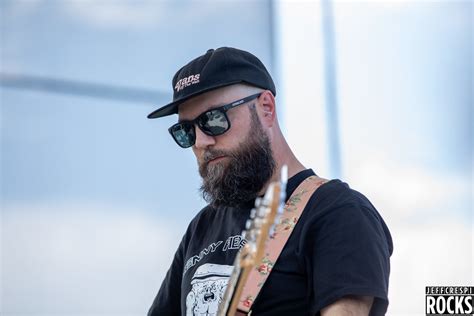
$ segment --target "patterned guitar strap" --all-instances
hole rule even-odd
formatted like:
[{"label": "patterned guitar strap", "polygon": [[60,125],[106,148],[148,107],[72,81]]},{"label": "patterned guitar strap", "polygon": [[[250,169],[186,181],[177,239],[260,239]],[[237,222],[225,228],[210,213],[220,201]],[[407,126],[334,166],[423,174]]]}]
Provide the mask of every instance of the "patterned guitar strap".
[{"label": "patterned guitar strap", "polygon": [[329,181],[315,176],[310,176],[303,181],[295,190],[284,206],[284,210],[280,218],[279,222],[275,227],[274,233],[270,236],[265,248],[265,255],[261,262],[257,264],[249,274],[247,281],[243,288],[241,296],[239,300],[237,313],[234,315],[251,315],[251,307],[260,290],[263,286],[280,254],[290,236],[306,205],[312,195],[320,186]]}]

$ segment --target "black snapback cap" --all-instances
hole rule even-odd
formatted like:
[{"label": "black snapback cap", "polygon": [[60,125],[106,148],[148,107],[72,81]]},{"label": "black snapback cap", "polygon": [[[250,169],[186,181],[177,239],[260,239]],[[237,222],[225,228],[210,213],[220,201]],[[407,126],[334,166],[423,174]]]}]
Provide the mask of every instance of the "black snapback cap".
[{"label": "black snapback cap", "polygon": [[274,83],[269,73],[263,64],[257,57],[246,51],[228,47],[221,47],[221,48],[208,50],[204,55],[196,58],[177,71],[172,80],[173,92],[173,101],[149,114],[148,118],[152,119],[178,113],[178,106],[182,103],[191,98],[200,94],[222,87],[238,83],[246,83],[250,85],[269,90],[276,96],[276,91]]}]

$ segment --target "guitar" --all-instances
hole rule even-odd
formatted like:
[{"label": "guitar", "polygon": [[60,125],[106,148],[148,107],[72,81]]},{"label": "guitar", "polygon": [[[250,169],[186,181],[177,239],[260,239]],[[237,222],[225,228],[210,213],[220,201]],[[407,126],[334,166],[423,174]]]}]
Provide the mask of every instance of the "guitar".
[{"label": "guitar", "polygon": [[274,224],[283,211],[285,201],[287,177],[287,166],[283,165],[281,172],[280,182],[272,182],[267,189],[263,198],[257,198],[255,202],[255,207],[251,210],[250,217],[246,222],[246,226],[242,234],[242,238],[248,242],[239,251],[234,261],[234,267],[232,273],[229,278],[225,292],[219,306],[217,316],[231,316],[238,315],[237,306],[244,286],[252,269],[263,260],[266,241],[273,234]]}]

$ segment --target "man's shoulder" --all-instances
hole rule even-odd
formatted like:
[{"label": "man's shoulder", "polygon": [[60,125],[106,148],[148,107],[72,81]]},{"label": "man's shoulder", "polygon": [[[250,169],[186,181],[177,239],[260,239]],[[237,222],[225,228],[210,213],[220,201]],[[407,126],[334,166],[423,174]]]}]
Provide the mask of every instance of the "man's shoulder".
[{"label": "man's shoulder", "polygon": [[315,191],[308,203],[305,209],[306,220],[317,223],[328,217],[334,220],[341,220],[346,221],[350,218],[358,218],[362,217],[368,219],[375,224],[382,224],[383,227],[387,227],[382,217],[376,208],[365,195],[349,186],[349,184],[338,179],[327,182]]},{"label": "man's shoulder", "polygon": [[190,228],[198,226],[204,222],[206,222],[210,220],[214,217],[216,213],[216,209],[210,206],[211,205],[206,205],[196,214],[189,224]]},{"label": "man's shoulder", "polygon": [[193,240],[197,239],[202,233],[205,228],[209,226],[210,219],[215,211],[213,208],[208,205],[200,210],[189,223],[185,233],[183,237],[183,241],[186,246]]},{"label": "man's shoulder", "polygon": [[324,184],[316,190],[311,198],[310,203],[321,208],[337,208],[345,206],[357,206],[375,210],[374,206],[365,195],[349,186],[349,184],[338,179],[333,179]]},{"label": "man's shoulder", "polygon": [[329,227],[334,226],[339,228],[359,230],[363,228],[373,228],[386,238],[390,253],[392,252],[393,247],[390,232],[382,216],[376,208],[364,194],[352,188],[346,183],[336,179],[328,182],[321,186],[312,196],[305,210],[306,216],[306,224]]}]

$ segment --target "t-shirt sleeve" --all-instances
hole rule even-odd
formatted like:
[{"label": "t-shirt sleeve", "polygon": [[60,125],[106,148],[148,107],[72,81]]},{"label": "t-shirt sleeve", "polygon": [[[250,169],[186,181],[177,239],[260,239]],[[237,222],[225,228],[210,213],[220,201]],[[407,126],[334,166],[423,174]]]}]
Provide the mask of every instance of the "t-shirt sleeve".
[{"label": "t-shirt sleeve", "polygon": [[389,259],[391,252],[391,238],[382,219],[375,209],[371,206],[370,202],[362,203],[352,201],[329,209],[313,223],[311,228],[313,236],[310,240],[310,255],[309,262],[311,266],[313,286],[312,293],[311,315],[315,315],[323,308],[345,296],[350,295],[373,296],[374,300],[370,315],[384,315],[388,305],[388,280],[390,269]]},{"label": "t-shirt sleeve", "polygon": [[152,305],[149,310],[147,315],[150,316],[177,315],[181,315],[180,301],[181,297],[181,286],[183,266],[184,238],[183,238],[176,252],[171,265],[162,283],[158,293],[155,298]]}]

